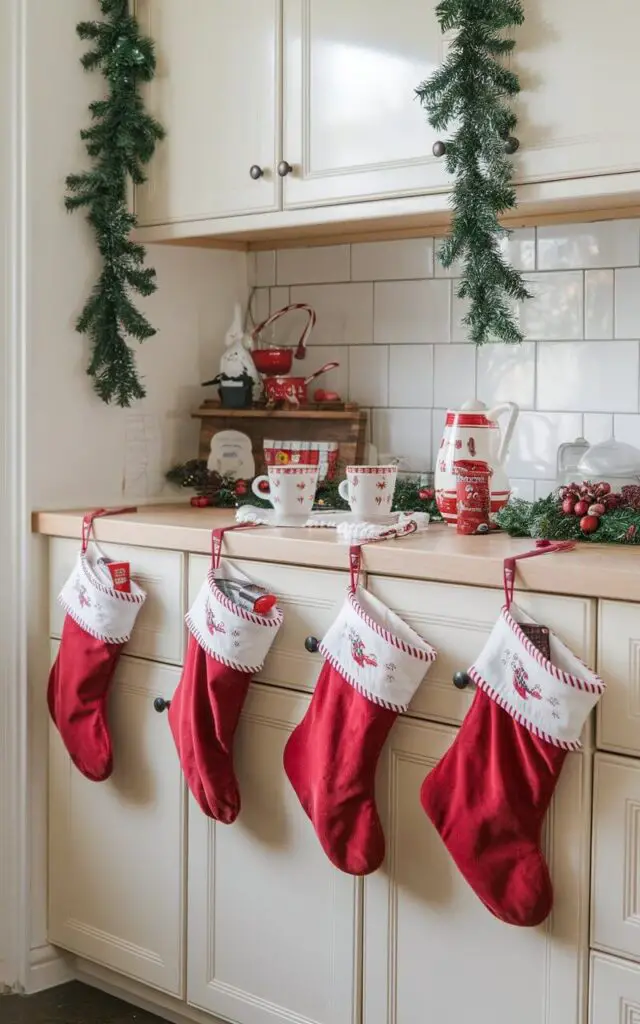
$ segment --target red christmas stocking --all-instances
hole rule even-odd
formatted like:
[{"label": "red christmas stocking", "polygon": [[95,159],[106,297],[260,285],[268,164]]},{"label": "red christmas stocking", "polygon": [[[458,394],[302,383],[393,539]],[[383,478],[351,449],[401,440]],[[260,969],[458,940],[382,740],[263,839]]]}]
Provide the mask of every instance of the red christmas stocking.
[{"label": "red christmas stocking", "polygon": [[385,841],[375,801],[375,774],[380,753],[398,713],[406,709],[436,655],[434,650],[396,615],[372,595],[360,588],[349,595],[339,615],[319,647],[325,659],[307,714],[288,740],[284,754],[284,768],[303,808],[312,823],[325,852],[334,865],[348,874],[365,875],[377,869],[384,859]]},{"label": "red christmas stocking", "polygon": [[503,922],[523,926],[538,926],[549,914],[553,901],[552,883],[540,845],[542,825],[568,750],[579,749],[582,727],[604,689],[604,683],[578,660],[558,638],[550,633],[551,660],[547,660],[522,631],[519,624],[533,622],[513,605],[504,609],[484,649],[468,673],[478,688],[471,708],[451,748],[422,784],[421,802],[463,876],[489,910]]},{"label": "red christmas stocking", "polygon": [[[220,577],[247,582],[247,578],[234,567],[223,564],[211,569],[186,619],[190,634],[186,658],[181,679],[170,705],[169,721],[183,771],[191,792],[205,814],[226,825],[234,822],[240,812],[240,795],[233,764],[233,745],[235,733],[252,676],[261,668],[283,620],[282,612],[276,606],[266,616],[247,612],[229,599],[218,587],[216,581]],[[219,560],[219,546],[213,560]]]},{"label": "red christmas stocking", "polygon": [[138,613],[147,595],[132,581],[128,593],[116,590],[106,562],[93,547],[86,549],[86,537],[76,565],[58,598],[66,611],[58,655],[50,673],[47,695],[49,711],[73,762],[82,774],[92,781],[103,781],[109,777],[113,769],[112,747],[106,717],[106,706],[110,684],[123,647],[130,637]]}]

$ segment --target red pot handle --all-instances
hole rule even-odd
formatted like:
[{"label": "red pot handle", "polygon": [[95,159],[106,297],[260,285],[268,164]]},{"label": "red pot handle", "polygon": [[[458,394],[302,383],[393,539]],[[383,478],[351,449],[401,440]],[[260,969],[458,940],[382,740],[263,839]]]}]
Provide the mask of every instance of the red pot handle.
[{"label": "red pot handle", "polygon": [[259,342],[260,335],[264,329],[291,311],[300,310],[306,311],[308,315],[308,321],[299,340],[294,356],[297,359],[304,359],[306,354],[306,344],[315,325],[317,319],[315,311],[305,303],[296,303],[285,306],[272,314],[265,320],[256,326],[252,332],[251,337],[254,342]]},{"label": "red pot handle", "polygon": [[313,380],[328,371],[335,368],[339,367],[339,362],[329,362],[306,378],[305,377],[304,384],[306,386]]}]

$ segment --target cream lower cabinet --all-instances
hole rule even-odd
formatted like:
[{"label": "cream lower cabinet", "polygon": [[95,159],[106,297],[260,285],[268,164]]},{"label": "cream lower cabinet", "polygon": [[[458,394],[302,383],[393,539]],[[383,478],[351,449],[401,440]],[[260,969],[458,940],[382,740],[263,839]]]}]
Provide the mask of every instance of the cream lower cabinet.
[{"label": "cream lower cabinet", "polygon": [[114,771],[110,779],[100,784],[89,781],[76,770],[53,724],[50,730],[49,859],[49,940],[54,944],[129,977],[176,996],[183,996],[185,839],[186,827],[186,792],[166,718],[153,710],[154,697],[170,699],[179,679],[178,669],[124,656],[116,672],[109,700],[109,722],[114,752]]},{"label": "cream lower cabinet", "polygon": [[339,872],[329,863],[283,771],[282,758],[285,742],[306,711],[309,697],[255,684],[251,689],[236,738],[235,761],[242,799],[241,815],[233,826],[218,825],[206,818],[192,801],[189,812],[189,955],[187,999],[190,1004],[240,1024],[356,1024],[359,1020],[359,976],[362,882]]},{"label": "cream lower cabinet", "polygon": [[640,969],[638,965],[598,953],[593,953],[591,958],[590,975],[589,1024],[637,1024],[640,1020]]},{"label": "cream lower cabinet", "polygon": [[403,719],[394,726],[381,765],[378,780],[378,800],[387,839],[387,857],[382,869],[365,880],[364,923],[364,1024],[452,1024],[475,1020],[485,1024],[500,1021],[522,1024],[582,1024],[586,993],[588,946],[588,873],[590,821],[590,790],[587,763],[581,754],[569,755],[546,821],[543,843],[554,884],[555,906],[546,924],[534,929],[515,928],[499,922],[484,907],[461,876],[419,803],[419,789],[426,775],[445,753],[456,735],[452,728]]}]

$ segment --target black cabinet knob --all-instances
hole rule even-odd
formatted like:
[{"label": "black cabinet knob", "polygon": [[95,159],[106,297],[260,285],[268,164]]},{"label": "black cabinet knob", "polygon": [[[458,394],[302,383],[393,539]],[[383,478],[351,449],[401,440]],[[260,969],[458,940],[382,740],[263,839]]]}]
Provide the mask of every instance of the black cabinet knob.
[{"label": "black cabinet knob", "polygon": [[433,155],[438,158],[443,157],[446,153],[446,144],[442,141],[437,140],[433,145],[432,148]]},{"label": "black cabinet knob", "polygon": [[285,177],[293,172],[293,168],[285,159],[278,164],[277,168],[277,172],[280,177]]},{"label": "black cabinet knob", "polygon": [[310,653],[316,653],[319,648],[319,642],[317,638],[313,636],[310,636],[305,639],[305,646],[306,650]]},{"label": "black cabinet knob", "polygon": [[519,140],[514,136],[508,136],[505,141],[505,153],[508,155],[512,155],[516,153],[519,148],[520,144]]},{"label": "black cabinet knob", "polygon": [[163,713],[164,711],[169,709],[171,702],[172,701],[168,701],[161,697],[156,697],[153,702],[154,710],[159,713]]},{"label": "black cabinet knob", "polygon": [[252,165],[250,169],[250,176],[253,180],[257,180],[261,178],[264,174],[263,169],[258,165]]},{"label": "black cabinet knob", "polygon": [[466,688],[470,685],[471,681],[469,674],[465,671],[456,671],[453,676],[453,683],[456,688],[461,690]]}]

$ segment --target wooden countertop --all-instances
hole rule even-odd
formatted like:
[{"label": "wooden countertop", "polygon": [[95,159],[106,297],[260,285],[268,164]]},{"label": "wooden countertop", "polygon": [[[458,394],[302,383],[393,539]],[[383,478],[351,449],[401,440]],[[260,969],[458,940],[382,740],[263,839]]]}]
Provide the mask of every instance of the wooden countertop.
[{"label": "wooden countertop", "polygon": [[[490,536],[460,537],[451,527],[435,523],[425,532],[404,539],[365,545],[362,564],[367,572],[411,578],[490,587],[501,587],[503,558],[531,549],[535,542],[498,533]],[[640,602],[640,547],[580,544],[573,550],[518,562],[517,587],[551,593],[605,598]],[[98,541],[209,554],[211,529],[235,524],[233,510],[198,509],[186,504],[142,505],[138,511],[96,520],[94,533]],[[225,537],[225,551],[229,556],[329,569],[348,569],[347,546],[338,542],[336,532],[330,529],[260,528],[232,532]],[[33,531],[44,535],[80,539],[83,510],[34,512]]]}]

